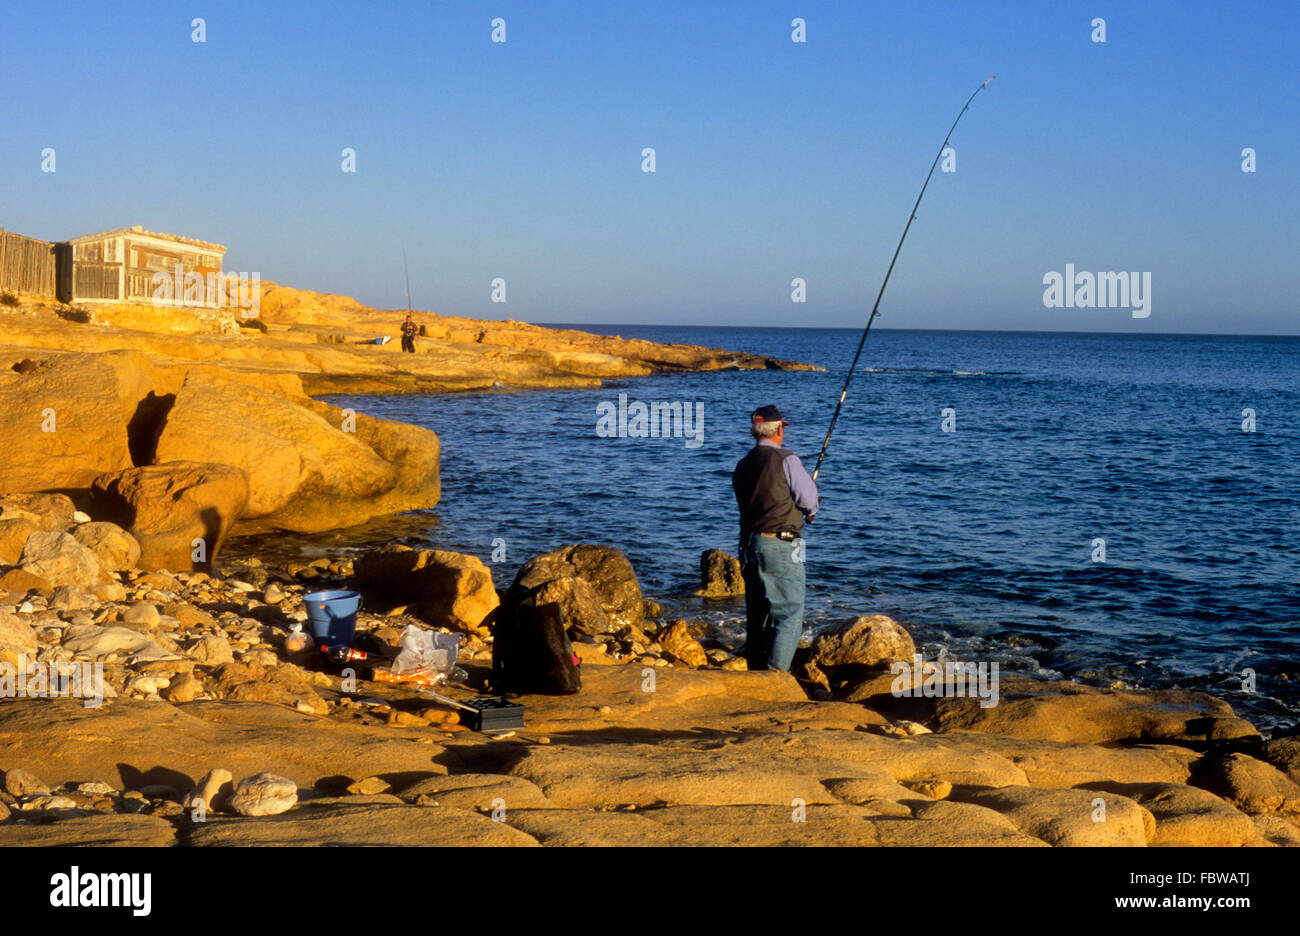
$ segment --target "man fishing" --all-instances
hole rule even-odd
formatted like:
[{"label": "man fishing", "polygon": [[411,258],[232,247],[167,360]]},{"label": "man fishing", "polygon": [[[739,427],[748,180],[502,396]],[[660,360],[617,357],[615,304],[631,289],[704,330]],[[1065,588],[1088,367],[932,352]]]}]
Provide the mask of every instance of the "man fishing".
[{"label": "man fishing", "polygon": [[786,422],[775,405],[762,406],[751,415],[751,433],[757,444],[737,465],[731,478],[740,511],[740,562],[746,590],[747,636],[745,653],[750,670],[775,669],[788,671],[803,630],[805,578],[802,533],[805,521],[811,521],[819,508],[817,487],[796,455],[782,447]]},{"label": "man fishing", "polygon": [[402,339],[401,340],[401,348],[403,352],[415,353],[414,338],[418,331],[418,327],[414,321],[412,316],[409,312],[401,326]]}]

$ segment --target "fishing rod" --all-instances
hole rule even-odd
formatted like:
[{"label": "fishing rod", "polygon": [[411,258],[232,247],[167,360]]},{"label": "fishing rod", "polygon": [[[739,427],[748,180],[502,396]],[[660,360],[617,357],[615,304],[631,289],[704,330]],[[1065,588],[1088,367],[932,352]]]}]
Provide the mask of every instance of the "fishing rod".
[{"label": "fishing rod", "polygon": [[933,173],[948,145],[951,134],[977,94],[987,86],[997,76],[991,76],[970,96],[950,128],[931,166],[890,263],[870,315],[863,332],[836,407],[812,475],[813,481],[817,478],[851,381],[863,349],[868,332],[878,312],[880,302],[901,249]]}]

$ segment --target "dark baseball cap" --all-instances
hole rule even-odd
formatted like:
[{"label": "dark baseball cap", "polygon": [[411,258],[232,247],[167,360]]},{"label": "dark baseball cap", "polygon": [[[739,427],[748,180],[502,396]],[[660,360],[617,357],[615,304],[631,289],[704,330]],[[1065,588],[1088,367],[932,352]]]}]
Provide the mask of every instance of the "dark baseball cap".
[{"label": "dark baseball cap", "polygon": [[754,423],[772,422],[779,421],[784,425],[788,426],[789,424],[783,417],[781,413],[777,407],[773,405],[766,405],[756,410],[750,417]]}]

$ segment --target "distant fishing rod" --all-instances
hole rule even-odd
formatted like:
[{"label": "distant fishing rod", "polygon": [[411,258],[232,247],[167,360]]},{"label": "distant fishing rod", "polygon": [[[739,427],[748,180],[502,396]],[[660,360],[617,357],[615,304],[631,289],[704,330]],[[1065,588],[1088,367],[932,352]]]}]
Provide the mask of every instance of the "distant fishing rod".
[{"label": "distant fishing rod", "polygon": [[412,313],[409,277],[409,269],[407,263],[407,256],[404,246],[402,250],[403,256],[404,269],[406,285],[406,297],[408,301],[408,315]]},{"label": "distant fishing rod", "polygon": [[977,94],[997,76],[991,76],[970,96],[958,115],[940,147],[919,194],[882,283],[870,315],[863,332],[836,407],[824,442],[818,457],[812,476],[813,480],[817,478],[851,381],[863,349],[868,332],[878,312],[880,302],[899,254],[934,171],[948,144],[952,133],[963,115]]}]

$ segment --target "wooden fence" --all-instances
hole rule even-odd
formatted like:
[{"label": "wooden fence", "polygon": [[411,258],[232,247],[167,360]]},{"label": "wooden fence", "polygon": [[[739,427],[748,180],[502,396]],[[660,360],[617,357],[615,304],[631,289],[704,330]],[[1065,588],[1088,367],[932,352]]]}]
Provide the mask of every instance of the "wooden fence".
[{"label": "wooden fence", "polygon": [[54,244],[0,230],[0,290],[30,293],[54,297],[56,293],[56,264]]}]

